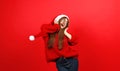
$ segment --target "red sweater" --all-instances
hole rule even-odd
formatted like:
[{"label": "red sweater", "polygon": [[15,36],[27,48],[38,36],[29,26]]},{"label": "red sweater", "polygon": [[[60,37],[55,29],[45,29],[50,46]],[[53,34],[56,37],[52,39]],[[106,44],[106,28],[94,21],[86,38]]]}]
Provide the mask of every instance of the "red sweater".
[{"label": "red sweater", "polygon": [[41,32],[37,35],[34,37],[37,37],[42,36],[44,40],[45,44],[45,49],[47,62],[50,62],[55,60],[60,57],[67,57],[65,58],[74,57],[78,57],[78,48],[79,46],[77,44],[77,38],[75,38],[74,34],[69,33],[72,35],[72,39],[70,41],[69,38],[68,38],[64,35],[63,43],[63,47],[62,50],[59,50],[58,47],[58,34],[56,34],[55,39],[54,47],[50,49],[47,47],[47,43],[49,39],[48,34],[49,33],[53,33],[57,31],[59,31],[60,27],[58,24],[53,24],[55,25],[51,24],[43,24],[41,28]]}]

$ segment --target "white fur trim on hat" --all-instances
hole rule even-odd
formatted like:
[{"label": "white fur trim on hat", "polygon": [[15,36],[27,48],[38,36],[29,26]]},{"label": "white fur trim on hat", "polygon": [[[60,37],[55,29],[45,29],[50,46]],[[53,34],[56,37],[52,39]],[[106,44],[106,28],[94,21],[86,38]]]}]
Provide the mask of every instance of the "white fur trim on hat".
[{"label": "white fur trim on hat", "polygon": [[70,18],[66,15],[62,14],[60,15],[58,15],[54,20],[54,24],[58,24],[60,19],[63,17],[65,17],[69,19]]}]

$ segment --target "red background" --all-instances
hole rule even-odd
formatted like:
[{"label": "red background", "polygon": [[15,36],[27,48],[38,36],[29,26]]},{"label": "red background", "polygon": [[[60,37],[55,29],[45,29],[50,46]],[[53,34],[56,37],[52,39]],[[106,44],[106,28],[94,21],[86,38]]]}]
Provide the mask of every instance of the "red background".
[{"label": "red background", "polygon": [[42,38],[35,39],[37,40],[33,42],[28,41],[28,36],[32,34],[36,34],[40,32],[40,28],[41,24],[43,24],[51,22],[55,16],[62,13],[67,14],[70,18],[70,28],[68,29],[76,30],[78,33],[80,41],[80,50],[79,55],[80,53],[79,60],[79,71],[120,71],[120,19],[120,2],[117,0],[2,0],[0,5],[1,9],[0,30],[0,71],[57,71],[55,67],[55,63],[53,63],[47,64],[45,59],[44,48],[44,44]]}]

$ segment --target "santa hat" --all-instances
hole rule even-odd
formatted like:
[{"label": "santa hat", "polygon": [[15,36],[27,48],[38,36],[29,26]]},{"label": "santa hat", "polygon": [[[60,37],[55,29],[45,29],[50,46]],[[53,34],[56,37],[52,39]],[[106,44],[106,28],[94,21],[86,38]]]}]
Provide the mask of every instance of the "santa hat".
[{"label": "santa hat", "polygon": [[54,19],[54,24],[58,24],[60,19],[64,17],[66,17],[69,21],[69,17],[67,15],[63,14],[59,15]]}]

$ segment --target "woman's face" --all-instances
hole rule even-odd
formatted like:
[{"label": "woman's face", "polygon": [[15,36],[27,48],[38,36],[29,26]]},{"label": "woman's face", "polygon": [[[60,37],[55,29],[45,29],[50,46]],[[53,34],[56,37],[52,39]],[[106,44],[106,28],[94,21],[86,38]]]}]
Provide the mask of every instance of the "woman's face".
[{"label": "woman's face", "polygon": [[62,18],[59,23],[61,28],[65,28],[66,27],[68,23],[68,19],[66,18]]}]

